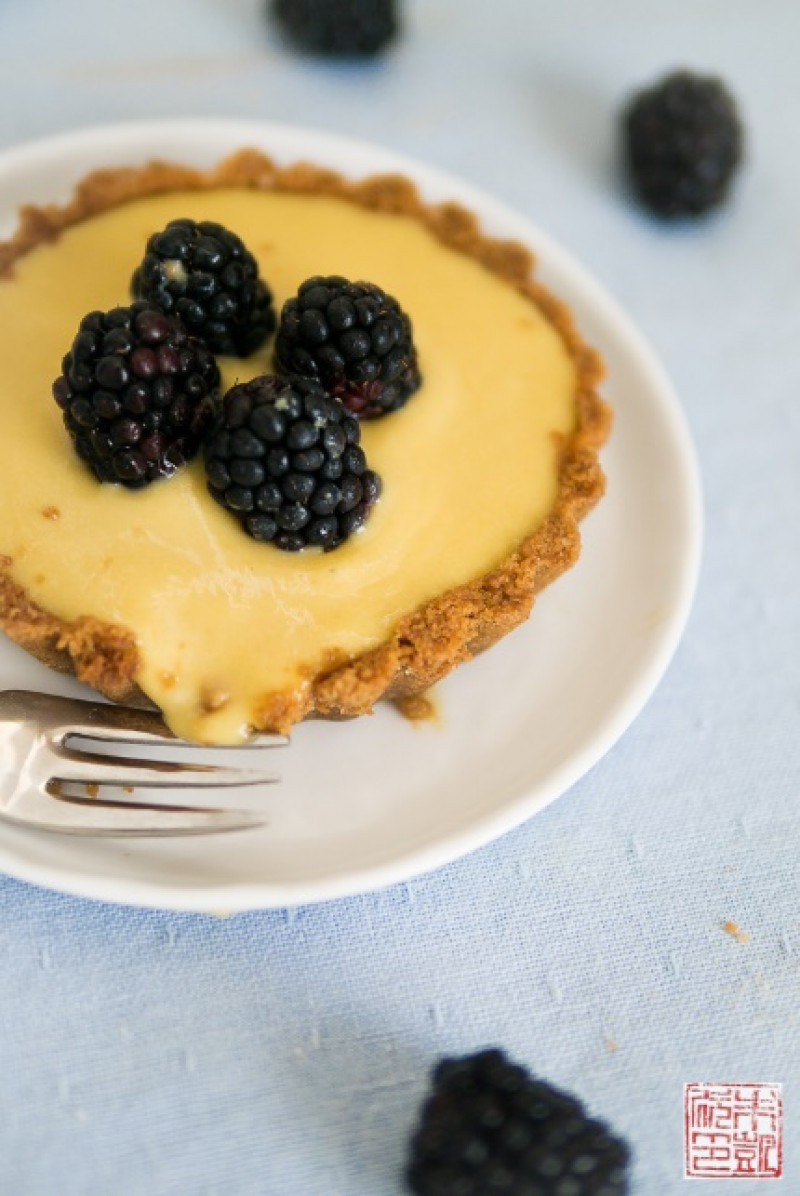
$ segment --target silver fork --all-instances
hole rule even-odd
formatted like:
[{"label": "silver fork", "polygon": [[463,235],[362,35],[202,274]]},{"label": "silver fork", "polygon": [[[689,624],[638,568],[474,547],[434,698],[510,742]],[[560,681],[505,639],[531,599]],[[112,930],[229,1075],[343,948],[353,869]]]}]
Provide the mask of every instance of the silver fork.
[{"label": "silver fork", "polygon": [[[184,762],[155,757],[143,759],[104,754],[91,749],[121,745],[191,747],[171,734],[157,714],[126,707],[26,691],[0,691],[0,819],[35,829],[85,835],[129,835],[152,836],[197,834],[242,829],[262,824],[265,818],[256,811],[145,801],[131,796],[138,788],[173,789],[202,787],[208,791],[261,785],[278,781],[278,775],[267,771]],[[243,747],[270,748],[285,746],[289,741],[281,736],[262,735]],[[87,741],[90,751],[70,745],[73,739]],[[121,791],[116,798],[108,794],[109,787]]]}]

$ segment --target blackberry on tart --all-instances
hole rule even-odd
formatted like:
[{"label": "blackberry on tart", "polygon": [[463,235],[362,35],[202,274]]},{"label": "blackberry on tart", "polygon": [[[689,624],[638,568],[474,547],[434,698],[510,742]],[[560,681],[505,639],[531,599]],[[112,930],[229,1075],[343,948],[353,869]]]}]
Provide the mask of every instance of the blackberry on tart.
[{"label": "blackberry on tart", "polygon": [[172,474],[195,455],[212,417],[221,379],[216,360],[204,343],[189,335],[181,321],[143,300],[131,305],[85,315],[52,389],[77,453],[101,482],[116,483],[137,489]]},{"label": "blackberry on tart", "polygon": [[217,222],[179,218],[169,222],[166,227],[149,237],[144,258],[133,275],[131,286],[134,297],[147,299],[169,314],[178,314],[191,333],[204,340],[213,354],[246,357],[261,346],[274,329],[276,320],[271,291],[259,273],[257,261],[238,235]]},{"label": "blackberry on tart", "polygon": [[360,424],[339,401],[308,380],[265,375],[232,387],[224,397],[220,413],[205,444],[205,467],[210,494],[240,520],[245,531],[256,540],[270,542],[287,552],[309,547],[335,549],[363,526],[381,491],[381,479],[368,466],[360,441]]},{"label": "blackberry on tart", "polygon": [[295,296],[287,300],[283,306],[275,343],[276,362],[281,371],[312,379],[338,398],[358,418],[373,418],[398,410],[420,386],[421,378],[410,320],[396,299],[371,282],[352,282],[341,276],[315,276],[303,281]]}]

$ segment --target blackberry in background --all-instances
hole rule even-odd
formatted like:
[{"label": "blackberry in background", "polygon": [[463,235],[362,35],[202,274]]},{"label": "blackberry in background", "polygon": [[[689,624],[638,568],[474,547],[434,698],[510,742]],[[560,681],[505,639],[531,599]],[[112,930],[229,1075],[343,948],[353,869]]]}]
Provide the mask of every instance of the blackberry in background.
[{"label": "blackberry in background", "polygon": [[491,1049],[458,1058],[444,1059],[433,1069],[431,1092],[422,1107],[418,1125],[412,1139],[406,1177],[410,1191],[419,1196],[489,1196],[490,1192],[512,1196],[620,1196],[628,1191],[629,1147],[602,1123],[589,1117],[580,1101],[531,1076],[526,1069],[511,1062],[501,1050]]},{"label": "blackberry in background", "polygon": [[196,453],[212,417],[220,381],[217,363],[205,344],[189,335],[179,319],[142,300],[130,306],[85,315],[53,387],[53,394],[63,413],[64,423],[78,453],[100,481],[138,489],[159,478],[169,477]]},{"label": "blackberry in background", "polygon": [[131,286],[134,297],[150,300],[168,314],[177,314],[192,334],[204,340],[214,354],[247,357],[260,346],[274,329],[276,321],[271,292],[259,274],[257,262],[237,235],[216,222],[185,219],[171,220],[166,227],[149,238],[143,260],[133,275]]},{"label": "blackberry in background", "polygon": [[240,520],[245,531],[256,540],[269,542],[288,552],[310,547],[333,550],[363,526],[382,489],[379,476],[369,468],[360,441],[360,426],[341,404],[310,381],[265,375],[235,386],[224,397],[222,407],[205,444],[206,477],[211,495]]},{"label": "blackberry in background", "polygon": [[272,0],[270,7],[274,18],[290,42],[297,50],[314,55],[336,58],[370,58],[381,54],[396,37],[399,31],[398,0]]},{"label": "blackberry in background", "polygon": [[629,178],[640,201],[652,212],[665,220],[699,216],[724,203],[742,157],[744,137],[735,99],[719,79],[682,70],[669,74],[653,86],[634,95],[623,115],[624,150]]},{"label": "blackberry in background", "polygon": [[360,418],[373,418],[399,409],[418,388],[421,382],[410,320],[395,298],[370,282],[351,282],[340,276],[313,276],[302,283],[296,296],[286,301],[283,307],[275,344],[276,363],[281,371],[309,378],[340,399],[351,412]]}]

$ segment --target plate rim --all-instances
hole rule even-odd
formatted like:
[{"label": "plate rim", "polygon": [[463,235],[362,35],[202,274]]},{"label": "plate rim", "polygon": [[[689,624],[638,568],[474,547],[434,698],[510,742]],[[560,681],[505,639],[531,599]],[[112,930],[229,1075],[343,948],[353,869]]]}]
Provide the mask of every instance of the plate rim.
[{"label": "plate rim", "polygon": [[[703,502],[699,468],[688,422],[671,380],[647,340],[607,288],[563,246],[529,218],[460,176],[375,143],[301,125],[224,117],[167,117],[90,125],[0,149],[0,191],[9,173],[46,166],[60,155],[79,156],[96,148],[108,157],[108,149],[137,151],[132,163],[158,156],[158,142],[187,137],[226,138],[230,151],[254,143],[282,160],[298,160],[308,151],[318,159],[322,150],[334,160],[358,154],[374,162],[368,172],[399,171],[414,179],[427,199],[451,198],[474,209],[488,232],[499,230],[531,247],[544,276],[551,266],[582,296],[580,301],[602,315],[651,381],[651,396],[667,424],[682,467],[684,518],[688,532],[680,578],[670,613],[626,693],[581,748],[550,773],[546,789],[516,797],[464,827],[387,862],[312,880],[195,884],[182,879],[173,886],[141,878],[101,876],[7,856],[6,844],[0,841],[0,869],[16,879],[74,896],[129,906],[206,913],[288,908],[376,891],[433,872],[504,836],[565,793],[609,751],[644,708],[667,670],[686,626],[698,584],[703,542]],[[64,187],[65,193],[92,167],[82,163]],[[293,144],[298,148],[286,158],[279,147]],[[220,151],[215,149],[209,161],[219,161]],[[186,160],[194,160],[190,144]]]}]

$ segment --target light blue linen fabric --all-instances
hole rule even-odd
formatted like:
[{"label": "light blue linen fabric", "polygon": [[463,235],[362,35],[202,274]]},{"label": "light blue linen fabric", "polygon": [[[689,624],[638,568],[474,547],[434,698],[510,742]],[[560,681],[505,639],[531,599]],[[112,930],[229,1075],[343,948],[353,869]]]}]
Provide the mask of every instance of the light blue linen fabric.
[{"label": "light blue linen fabric", "polygon": [[[319,64],[293,56],[273,37],[260,0],[6,1],[0,8],[0,146],[100,121],[201,113],[284,120],[371,139],[461,174],[533,218],[579,256],[628,309],[656,347],[676,384],[698,447],[706,500],[707,534],[699,593],[683,643],[654,698],[618,745],[568,795],[516,832],[437,873],[377,894],[291,911],[218,918],[102,906],[0,879],[0,1194],[7,1196],[387,1196],[400,1193],[405,1144],[432,1064],[441,1054],[497,1043],[541,1075],[576,1093],[629,1138],[636,1152],[635,1192],[651,1196],[683,1192],[682,1085],[696,1080],[781,1082],[785,1103],[785,1181],[690,1181],[713,1195],[800,1191],[800,747],[800,353],[799,8],[794,0],[562,0],[430,0],[408,5],[407,34],[384,62],[363,66]],[[663,229],[633,208],[619,186],[615,166],[616,113],[631,89],[680,64],[722,74],[738,95],[748,128],[748,158],[732,203],[720,216],[695,228]],[[728,921],[748,932],[748,942],[724,932]]]}]

